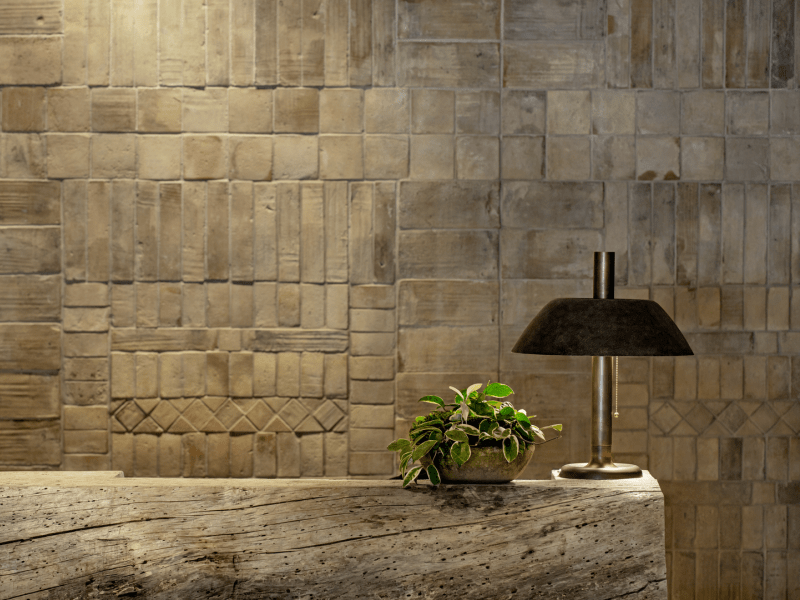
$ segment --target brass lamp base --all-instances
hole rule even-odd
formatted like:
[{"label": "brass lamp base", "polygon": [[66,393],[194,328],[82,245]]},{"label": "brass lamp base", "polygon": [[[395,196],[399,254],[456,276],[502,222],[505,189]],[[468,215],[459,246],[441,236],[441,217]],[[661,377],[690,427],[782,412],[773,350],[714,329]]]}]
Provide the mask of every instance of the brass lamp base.
[{"label": "brass lamp base", "polygon": [[568,464],[563,466],[560,471],[559,476],[563,478],[576,479],[611,480],[642,477],[642,469],[635,465],[629,464],[608,462],[604,464],[590,462],[589,464],[578,463]]}]

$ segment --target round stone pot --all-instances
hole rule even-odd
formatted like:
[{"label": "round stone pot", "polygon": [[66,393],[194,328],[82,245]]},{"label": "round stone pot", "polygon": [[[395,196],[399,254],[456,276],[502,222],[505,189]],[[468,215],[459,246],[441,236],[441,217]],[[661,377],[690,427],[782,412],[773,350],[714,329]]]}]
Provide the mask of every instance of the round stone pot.
[{"label": "round stone pot", "polygon": [[[437,456],[435,463],[443,483],[506,483],[512,481],[520,475],[534,454],[535,445],[528,445],[525,451],[520,453],[511,463],[507,462],[500,447],[470,447],[471,456],[464,464],[459,466],[449,455],[445,457]],[[424,456],[420,461],[423,466],[427,467],[431,462],[428,456]]]}]

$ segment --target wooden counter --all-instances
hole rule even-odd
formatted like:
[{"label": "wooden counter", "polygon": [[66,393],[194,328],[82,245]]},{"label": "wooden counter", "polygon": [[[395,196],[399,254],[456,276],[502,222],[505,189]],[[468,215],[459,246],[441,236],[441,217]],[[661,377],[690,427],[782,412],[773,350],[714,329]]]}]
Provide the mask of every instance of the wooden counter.
[{"label": "wooden counter", "polygon": [[241,598],[295,599],[360,598],[473,598],[666,599],[663,496],[656,481],[646,473],[641,479],[612,482],[572,481],[520,481],[503,485],[419,485],[403,490],[399,481],[303,479],[299,480],[122,478],[115,472],[89,473],[0,473],[0,598],[156,598],[160,599]]}]

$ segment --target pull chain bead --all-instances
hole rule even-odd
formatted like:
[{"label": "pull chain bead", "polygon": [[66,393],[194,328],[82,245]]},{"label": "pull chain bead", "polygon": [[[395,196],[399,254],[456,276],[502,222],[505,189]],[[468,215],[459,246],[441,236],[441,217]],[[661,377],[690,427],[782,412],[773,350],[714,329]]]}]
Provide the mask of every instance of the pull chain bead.
[{"label": "pull chain bead", "polygon": [[615,367],[615,378],[614,376],[615,384],[615,408],[614,417],[617,418],[619,417],[618,406],[618,372],[619,356],[614,357]]}]

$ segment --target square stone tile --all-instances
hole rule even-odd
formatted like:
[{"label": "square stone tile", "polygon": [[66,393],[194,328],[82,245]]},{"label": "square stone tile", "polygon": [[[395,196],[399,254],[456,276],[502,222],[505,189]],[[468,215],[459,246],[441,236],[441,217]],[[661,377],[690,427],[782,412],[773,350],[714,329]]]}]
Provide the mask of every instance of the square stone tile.
[{"label": "square stone tile", "polygon": [[490,180],[499,178],[499,138],[494,136],[459,136],[456,141],[456,154],[458,179],[477,180]]},{"label": "square stone tile", "polygon": [[180,132],[182,128],[182,88],[162,88],[160,89],[141,89],[137,90],[138,98],[137,107],[138,131],[144,132],[163,133],[169,132],[176,133]]},{"label": "square stone tile", "polygon": [[273,140],[272,136],[256,135],[237,135],[229,137],[229,175],[230,179],[265,181],[272,181],[272,162]]},{"label": "square stone tile", "polygon": [[592,134],[635,134],[636,107],[636,96],[634,92],[621,90],[610,90],[606,91],[594,91],[592,95]]},{"label": "square stone tile", "polygon": [[357,89],[325,89],[320,91],[320,133],[362,133],[364,126],[364,91]]},{"label": "square stone tile", "polygon": [[367,133],[408,133],[410,121],[410,97],[409,90],[397,88],[374,88],[365,90],[365,128]]},{"label": "square stone tile", "polygon": [[319,140],[320,179],[363,179],[363,152],[362,135],[322,135]]},{"label": "square stone tile", "polygon": [[407,135],[366,135],[364,141],[364,166],[366,179],[402,179],[408,177],[409,167],[409,141]]},{"label": "square stone tile", "polygon": [[456,91],[456,132],[462,134],[472,134],[495,135],[499,134],[500,126],[500,93],[493,91],[478,91],[474,92]]},{"label": "square stone tile", "polygon": [[189,179],[222,179],[227,173],[226,141],[222,136],[210,135],[185,135],[184,140],[184,178]]},{"label": "square stone tile", "polygon": [[89,177],[89,156],[90,138],[88,134],[78,134],[54,135],[47,135],[47,169],[48,177],[61,179]]},{"label": "square stone tile", "polygon": [[271,133],[273,126],[273,91],[269,89],[239,88],[231,87],[228,91],[229,115],[229,130],[233,133]]},{"label": "square stone tile", "polygon": [[313,136],[280,135],[274,137],[273,164],[273,180],[291,180],[316,179],[319,171],[319,137]]},{"label": "square stone tile", "polygon": [[547,149],[547,180],[584,180],[590,178],[590,157],[591,153],[589,136],[562,137],[558,136],[548,136],[546,141]]},{"label": "square stone tile", "polygon": [[450,133],[454,132],[455,95],[453,91],[420,89],[413,89],[412,94],[411,117],[411,127],[412,133],[430,134],[439,133]]},{"label": "square stone tile", "polygon": [[183,113],[182,121],[183,131],[190,132],[227,132],[229,128],[228,121],[228,88],[207,88],[203,89],[185,89],[183,93],[182,109]]},{"label": "square stone tile", "polygon": [[638,180],[674,180],[680,178],[679,149],[680,151],[679,139],[675,137],[652,137],[648,136],[637,138],[637,166],[636,175]]},{"label": "square stone tile", "polygon": [[727,95],[726,106],[727,133],[733,135],[755,135],[766,134],[769,129],[769,92],[734,91],[729,91]]},{"label": "square stone tile", "polygon": [[723,91],[703,90],[686,92],[682,93],[683,111],[681,125],[682,133],[691,135],[712,134],[723,134],[725,130],[725,95]]},{"label": "square stone tile", "polygon": [[774,135],[796,135],[800,134],[800,94],[793,90],[773,90],[772,95],[771,128],[770,132]]},{"label": "square stone tile", "polygon": [[590,134],[591,106],[591,97],[589,91],[547,91],[547,134]]},{"label": "square stone tile", "polygon": [[502,179],[510,179],[538,180],[544,178],[544,136],[504,136],[502,143]]},{"label": "square stone tile", "polygon": [[309,88],[276,88],[274,95],[274,105],[275,115],[274,124],[275,132],[300,133],[319,133],[319,90]]},{"label": "square stone tile", "polygon": [[770,146],[770,179],[774,181],[795,181],[800,180],[800,160],[797,159],[800,155],[800,137],[794,137],[790,138],[773,138],[769,140]]},{"label": "square stone tile", "polygon": [[546,119],[546,93],[539,91],[503,90],[502,129],[504,134],[544,134]]},{"label": "square stone tile", "polygon": [[593,138],[592,151],[592,163],[593,169],[592,178],[598,180],[631,180],[635,178],[636,162],[635,140],[634,136],[597,136]]},{"label": "square stone tile", "polygon": [[49,131],[72,132],[85,132],[90,130],[91,118],[90,114],[91,96],[88,88],[53,88],[48,90],[47,99],[47,125]]},{"label": "square stone tile", "polygon": [[770,153],[770,140],[765,138],[728,138],[726,142],[725,161],[725,179],[732,181],[766,181],[769,175]]},{"label": "square stone tile", "polygon": [[644,134],[678,135],[680,131],[680,110],[681,98],[679,92],[667,91],[641,91],[637,94],[636,109],[637,133]]},{"label": "square stone tile", "polygon": [[719,137],[683,137],[681,144],[681,180],[705,180],[722,181],[725,161],[724,156],[724,139]]},{"label": "square stone tile", "polygon": [[0,110],[2,130],[9,132],[26,132],[45,131],[45,88],[37,87],[9,87],[2,90],[2,104]]},{"label": "square stone tile", "polygon": [[136,176],[136,163],[135,134],[100,134],[92,136],[91,167],[92,177],[101,179],[122,178],[132,178]]},{"label": "square stone tile", "polygon": [[97,88],[92,90],[92,127],[93,131],[110,132],[127,132],[135,130],[136,122],[136,90],[129,88]]},{"label": "square stone tile", "polygon": [[450,135],[412,135],[411,140],[410,163],[410,179],[452,179],[454,175],[454,138]]}]

